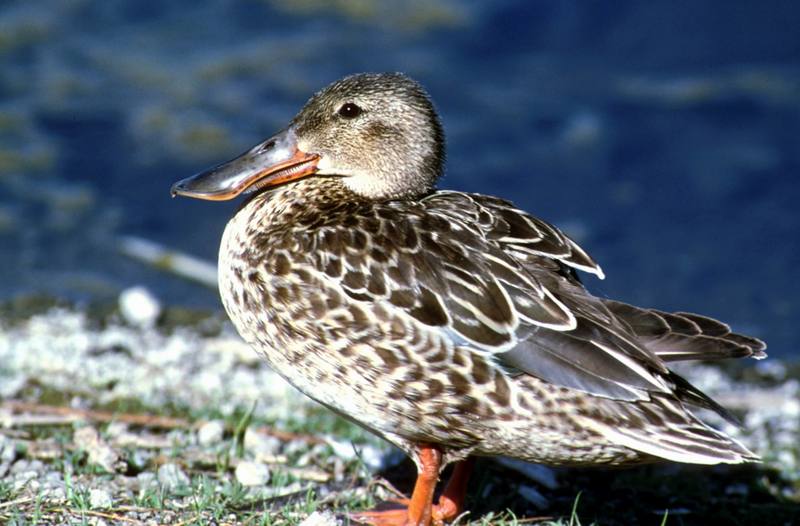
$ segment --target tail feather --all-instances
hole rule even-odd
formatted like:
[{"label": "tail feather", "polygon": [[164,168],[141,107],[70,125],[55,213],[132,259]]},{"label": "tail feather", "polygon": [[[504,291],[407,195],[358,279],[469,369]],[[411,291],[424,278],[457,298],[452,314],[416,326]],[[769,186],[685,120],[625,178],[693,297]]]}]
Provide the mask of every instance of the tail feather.
[{"label": "tail feather", "polygon": [[670,379],[674,385],[675,396],[682,402],[697,407],[708,409],[715,412],[730,423],[741,428],[741,422],[735,415],[705,394],[679,375],[672,373]]},{"label": "tail feather", "polygon": [[650,402],[618,404],[613,410],[618,420],[612,418],[594,419],[583,424],[591,427],[611,441],[652,456],[677,462],[709,465],[723,463],[733,464],[760,461],[759,457],[738,441],[722,432],[714,429],[683,408],[680,402],[669,398],[656,396]]},{"label": "tail feather", "polygon": [[642,309],[625,303],[604,299],[605,306],[636,335],[648,348],[665,361],[698,360],[714,360],[750,357],[761,359],[765,357],[766,343],[755,338],[731,332],[730,327],[722,322],[705,316],[684,312],[668,313],[653,309]]},{"label": "tail feather", "polygon": [[758,462],[760,458],[736,440],[701,424],[695,427],[671,428],[669,433],[648,433],[627,428],[607,428],[601,432],[608,438],[618,443],[650,455],[675,462],[710,465],[723,463],[734,464],[749,462]]}]

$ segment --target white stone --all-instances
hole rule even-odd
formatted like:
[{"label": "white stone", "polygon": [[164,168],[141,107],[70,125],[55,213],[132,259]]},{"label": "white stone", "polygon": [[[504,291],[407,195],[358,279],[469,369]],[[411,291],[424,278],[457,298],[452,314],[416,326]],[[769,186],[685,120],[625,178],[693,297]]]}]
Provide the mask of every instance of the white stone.
[{"label": "white stone", "polygon": [[124,436],[128,434],[128,427],[127,423],[115,421],[108,424],[105,430],[106,437],[114,438],[118,438]]},{"label": "white stone", "polygon": [[315,511],[299,524],[299,526],[338,526],[342,524],[341,520],[336,519],[334,515],[330,512],[317,512]]},{"label": "white stone", "polygon": [[187,486],[190,484],[190,479],[181,469],[177,464],[172,463],[168,463],[159,467],[157,474],[158,482],[167,489],[174,489]]},{"label": "white stone", "polygon": [[198,442],[200,445],[207,446],[219,443],[223,437],[225,428],[223,422],[218,420],[214,420],[205,423],[198,429],[197,436]]},{"label": "white stone", "polygon": [[89,464],[98,466],[111,473],[115,472],[120,465],[120,458],[118,453],[107,443],[100,437],[98,432],[93,428],[89,426],[85,426],[76,430],[73,435],[73,440],[77,446],[87,452]]},{"label": "white stone", "polygon": [[93,509],[107,509],[111,508],[113,504],[111,494],[107,490],[101,489],[91,489],[89,495],[90,507]]},{"label": "white stone", "polygon": [[779,361],[773,360],[762,360],[755,364],[755,368],[761,375],[771,379],[781,381],[785,379],[787,374],[787,369],[785,364]]},{"label": "white stone", "polygon": [[383,467],[385,462],[386,451],[370,444],[360,444],[356,445],[348,440],[344,440],[329,436],[325,436],[326,444],[333,449],[336,456],[346,460],[351,460],[357,457],[371,470],[377,470]]},{"label": "white stone", "polygon": [[787,399],[781,408],[783,413],[787,419],[797,419],[798,416],[800,416],[800,401],[797,400]]},{"label": "white stone", "polygon": [[157,479],[156,475],[154,473],[147,471],[140,473],[136,476],[137,482],[140,487],[152,487],[156,483]]},{"label": "white stone", "polygon": [[4,435],[0,434],[0,462],[6,462],[10,463],[16,456],[16,447],[14,439],[9,438]]},{"label": "white stone", "polygon": [[125,321],[134,326],[148,328],[154,326],[161,312],[161,306],[158,300],[146,287],[136,286],[124,290],[119,297],[119,305],[120,311]]},{"label": "white stone", "polygon": [[12,398],[27,385],[27,379],[25,375],[21,374],[16,374],[9,376],[3,376],[0,380],[0,399],[5,399]]},{"label": "white stone", "polygon": [[282,442],[276,437],[267,435],[257,431],[252,428],[248,428],[245,432],[244,439],[244,445],[245,449],[252,452],[258,457],[273,456],[280,453],[282,446]]},{"label": "white stone", "polygon": [[269,481],[270,475],[270,470],[266,464],[247,461],[242,461],[237,466],[235,470],[236,479],[244,486],[263,486]]},{"label": "white stone", "polygon": [[48,489],[42,491],[42,495],[48,499],[51,503],[62,503],[66,501],[66,492],[64,487],[59,486],[57,487],[52,487]]}]

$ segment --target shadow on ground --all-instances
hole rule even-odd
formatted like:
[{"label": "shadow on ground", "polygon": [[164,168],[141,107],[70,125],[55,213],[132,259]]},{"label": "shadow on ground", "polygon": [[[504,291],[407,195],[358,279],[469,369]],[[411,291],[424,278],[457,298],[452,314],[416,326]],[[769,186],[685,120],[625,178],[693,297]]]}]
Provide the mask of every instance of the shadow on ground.
[{"label": "shadow on ground", "polygon": [[[466,505],[473,520],[494,512],[509,511],[519,519],[563,520],[568,524],[577,497],[577,516],[581,524],[616,525],[727,525],[785,525],[800,524],[800,505],[780,496],[784,484],[776,471],[759,465],[709,467],[674,465],[652,465],[626,469],[562,468],[555,470],[558,486],[551,490],[490,459],[479,459],[470,486]],[[409,491],[414,482],[415,468],[409,460],[380,474],[402,491]],[[535,489],[547,502],[543,508],[520,495],[520,486]],[[449,468],[441,479],[446,480],[449,475]],[[665,509],[669,513],[664,523]]]}]

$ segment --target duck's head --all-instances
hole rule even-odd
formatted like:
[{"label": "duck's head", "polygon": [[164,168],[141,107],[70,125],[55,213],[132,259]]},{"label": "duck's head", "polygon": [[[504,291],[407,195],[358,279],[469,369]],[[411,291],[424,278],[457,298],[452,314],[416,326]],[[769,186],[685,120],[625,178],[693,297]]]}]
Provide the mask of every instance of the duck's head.
[{"label": "duck's head", "polygon": [[417,82],[401,74],[354,74],[335,82],[313,96],[285,129],[232,160],[172,185],[172,194],[211,200],[226,200],[247,193],[310,177],[337,177],[354,193],[368,199],[379,200],[409,198],[429,193],[444,169],[444,139],[441,125],[428,95]]}]

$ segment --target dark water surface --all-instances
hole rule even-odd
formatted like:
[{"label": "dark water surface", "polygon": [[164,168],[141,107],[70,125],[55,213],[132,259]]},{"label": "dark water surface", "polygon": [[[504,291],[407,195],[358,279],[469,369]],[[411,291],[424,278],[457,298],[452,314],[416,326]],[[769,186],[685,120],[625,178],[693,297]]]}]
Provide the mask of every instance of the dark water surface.
[{"label": "dark water surface", "polygon": [[342,75],[363,71],[404,71],[422,81],[433,94],[448,132],[449,160],[443,187],[501,195],[570,232],[602,264],[607,281],[586,280],[593,292],[639,304],[706,313],[767,340],[774,355],[798,357],[800,306],[800,49],[800,4],[793,1],[754,2],[634,1],[603,2],[541,1],[458,2],[445,0],[375,3],[359,0],[157,2],[64,0],[4,1],[0,11],[0,298],[40,291],[73,299],[110,300],[124,287],[144,283],[166,302],[218,308],[216,293],[122,257],[115,248],[121,235],[136,235],[211,260],[215,258],[221,232],[236,203],[216,204],[168,197],[171,182],[232,156],[282,127],[313,92]]}]

